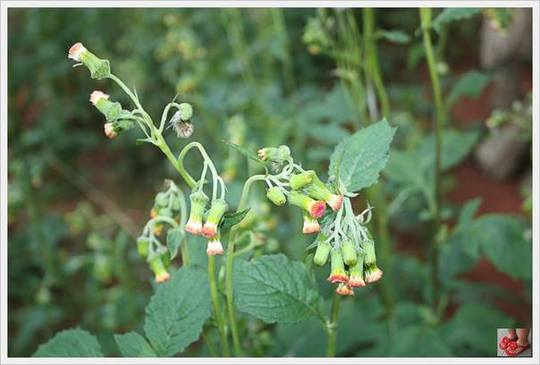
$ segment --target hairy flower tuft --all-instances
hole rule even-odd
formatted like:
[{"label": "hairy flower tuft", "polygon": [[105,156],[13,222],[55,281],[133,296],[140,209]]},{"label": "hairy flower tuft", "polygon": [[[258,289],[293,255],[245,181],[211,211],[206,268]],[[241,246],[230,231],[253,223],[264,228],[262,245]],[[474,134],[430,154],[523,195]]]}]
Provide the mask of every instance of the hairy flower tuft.
[{"label": "hairy flower tuft", "polygon": [[296,191],[291,191],[289,195],[289,203],[300,207],[310,213],[311,216],[315,218],[319,218],[323,216],[325,211],[325,204],[323,201],[319,201],[315,200],[304,194],[300,193]]},{"label": "hairy flower tuft", "polygon": [[336,293],[339,295],[346,296],[350,296],[354,295],[354,293],[353,289],[346,284],[340,282],[336,289]]},{"label": "hairy flower tuft", "polygon": [[188,221],[185,226],[185,231],[195,235],[201,234],[202,228],[202,222],[205,209],[207,203],[209,199],[203,191],[195,191],[190,196],[191,207],[190,214]]},{"label": "hairy flower tuft", "polygon": [[208,241],[207,248],[207,255],[212,256],[218,255],[222,255],[224,252],[222,244],[220,240],[220,236],[219,233],[218,233]]},{"label": "hairy flower tuft", "polygon": [[311,234],[316,233],[320,231],[320,226],[318,220],[312,217],[311,215],[304,211],[303,214],[303,220],[304,218],[303,227],[303,233],[306,234]]},{"label": "hairy flower tuft", "polygon": [[341,251],[338,249],[333,248],[331,251],[331,271],[330,275],[327,280],[333,283],[348,283],[348,277],[345,271]]},{"label": "hairy flower tuft", "polygon": [[212,202],[211,207],[208,213],[207,219],[203,227],[201,232],[204,237],[209,238],[214,237],[217,233],[217,229],[220,222],[223,216],[227,210],[228,206],[227,202],[223,199],[216,199]]}]

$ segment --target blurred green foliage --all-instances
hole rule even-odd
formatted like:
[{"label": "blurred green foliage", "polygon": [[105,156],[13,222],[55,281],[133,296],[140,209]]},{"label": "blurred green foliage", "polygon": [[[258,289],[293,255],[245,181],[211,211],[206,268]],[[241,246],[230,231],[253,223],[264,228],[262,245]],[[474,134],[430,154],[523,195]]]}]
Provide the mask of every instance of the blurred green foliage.
[{"label": "blurred green foliage", "polygon": [[[232,142],[253,151],[260,146],[287,143],[293,148],[293,155],[310,168],[324,168],[336,143],[368,122],[368,106],[361,97],[374,91],[355,87],[354,80],[362,78],[361,50],[336,27],[342,17],[362,25],[360,11],[330,10],[323,16],[309,9],[101,9],[10,9],[8,49],[9,165],[9,356],[27,356],[59,330],[79,325],[97,335],[105,354],[120,354],[112,335],[140,329],[152,290],[149,270],[135,252],[135,240],[164,178],[177,178],[172,167],[153,149],[136,145],[130,135],[110,141],[103,136],[101,116],[87,103],[91,90],[100,89],[127,104],[127,100],[106,81],[92,82],[83,68],[72,69],[66,52],[73,43],[81,40],[97,54],[110,60],[115,73],[135,87],[147,110],[155,116],[175,96],[194,105],[195,138],[206,146],[227,181],[232,201],[238,201],[243,180],[259,168],[222,141]],[[433,107],[419,76],[424,58],[416,9],[378,9],[376,38],[380,49],[380,66],[393,110],[387,119],[398,128],[383,187],[395,248],[399,232],[414,231],[415,239],[400,243],[407,253],[392,249],[383,281],[395,280],[391,308],[380,289],[368,287],[352,300],[344,302],[339,324],[338,356],[493,356],[496,329],[516,322],[493,304],[506,293],[500,287],[469,281],[460,276],[485,256],[500,270],[522,282],[527,292],[531,290],[530,247],[530,220],[504,215],[474,216],[480,202],[474,199],[462,207],[443,204],[443,220],[458,222],[447,235],[441,254],[442,307],[438,310],[430,306],[429,268],[420,252],[431,238],[424,232],[433,200],[432,137],[429,120]],[[449,57],[440,64],[449,107],[464,97],[477,98],[490,81],[490,75],[474,70],[458,78],[445,65],[461,58],[469,38],[478,33],[478,17],[474,12],[443,14],[436,23],[442,47],[436,51]],[[324,336],[317,323],[267,325],[251,318],[242,318],[240,329],[251,333],[243,340],[254,356],[323,356]],[[275,208],[253,193],[247,225],[253,228],[257,242],[254,255],[281,251],[296,259],[303,259],[309,238],[296,233],[302,217]],[[444,133],[443,168],[450,171],[467,157],[485,129],[479,123],[469,130],[457,130],[451,122]],[[195,267],[207,265],[201,242],[188,239]],[[312,271],[322,294],[328,298],[330,289],[321,270]],[[210,354],[206,345],[199,343],[188,348],[187,354]],[[444,192],[453,189],[451,174],[445,174]],[[169,133],[171,147],[177,151],[182,143]],[[530,295],[520,305],[529,309]],[[215,330],[208,330],[207,337],[215,339]],[[361,195],[357,203],[361,207],[366,197]]]}]

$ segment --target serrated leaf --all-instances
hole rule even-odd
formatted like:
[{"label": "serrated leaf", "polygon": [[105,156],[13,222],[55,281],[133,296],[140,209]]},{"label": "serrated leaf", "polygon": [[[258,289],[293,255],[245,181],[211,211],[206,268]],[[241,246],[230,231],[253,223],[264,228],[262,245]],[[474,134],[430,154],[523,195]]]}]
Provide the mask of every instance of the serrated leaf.
[{"label": "serrated leaf", "polygon": [[452,105],[462,97],[477,98],[481,95],[484,89],[488,86],[492,79],[491,75],[477,71],[470,71],[461,76],[456,82],[452,88],[448,96],[447,101],[448,105]]},{"label": "serrated leaf", "polygon": [[479,13],[482,10],[478,8],[446,8],[432,21],[432,26],[435,31],[440,32],[443,25],[456,21],[467,19]]},{"label": "serrated leaf", "polygon": [[38,350],[33,355],[33,357],[104,357],[100,346],[96,338],[86,331],[79,329],[69,329],[58,333],[46,343],[39,346]]},{"label": "serrated leaf", "polygon": [[144,327],[145,334],[158,356],[172,356],[182,351],[190,344],[199,338],[203,326],[210,315],[210,293],[206,273],[192,268],[183,267],[173,274],[171,279],[166,283],[159,286],[146,309],[146,315]]},{"label": "serrated leaf", "polygon": [[375,33],[375,37],[384,39],[394,43],[402,44],[406,44],[410,42],[410,36],[406,33],[402,31],[398,30],[379,30]]},{"label": "serrated leaf", "polygon": [[184,239],[185,234],[184,230],[179,227],[169,229],[167,233],[167,247],[169,251],[170,257],[171,260],[175,258],[177,256],[179,247],[180,247],[183,237]]},{"label": "serrated leaf", "polygon": [[348,191],[355,192],[372,185],[377,182],[380,172],[384,167],[388,159],[390,144],[393,138],[395,132],[395,128],[390,127],[385,118],[379,122],[358,131],[341,142],[336,147],[330,159],[329,175],[334,175],[343,183]]},{"label": "serrated leaf", "polygon": [[122,355],[125,357],[155,357],[157,356],[151,346],[144,337],[139,334],[135,332],[129,332],[121,335],[117,334],[114,335],[114,338]]},{"label": "serrated leaf", "polygon": [[282,254],[261,256],[252,261],[236,261],[234,268],[234,283],[235,303],[239,311],[247,313],[257,318],[269,323],[277,322],[282,323],[297,323],[319,314],[318,309],[319,295],[303,264],[297,261],[292,261]]},{"label": "serrated leaf", "polygon": [[262,165],[266,164],[264,161],[260,160],[256,154],[244,147],[225,140],[223,142],[227,145],[243,155],[248,158]]},{"label": "serrated leaf", "polygon": [[237,212],[229,212],[225,213],[222,220],[220,224],[220,229],[223,231],[227,230],[234,226],[238,224],[244,219],[248,212],[249,212],[250,208]]}]

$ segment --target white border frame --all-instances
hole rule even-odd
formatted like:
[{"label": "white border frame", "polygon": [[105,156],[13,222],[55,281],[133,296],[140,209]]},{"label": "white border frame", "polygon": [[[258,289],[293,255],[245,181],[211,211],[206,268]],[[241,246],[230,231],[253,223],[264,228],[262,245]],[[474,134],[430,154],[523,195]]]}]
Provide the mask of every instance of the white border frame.
[{"label": "white border frame", "polygon": [[[301,1],[297,0],[281,1],[252,1],[246,0],[224,1],[135,1],[2,1],[0,11],[0,43],[1,47],[0,72],[1,77],[0,100],[0,232],[0,364],[7,364],[161,364],[206,364],[210,363],[233,364],[280,364],[284,363],[307,364],[323,364],[327,363],[350,364],[366,363],[373,364],[533,364],[540,364],[539,319],[539,292],[538,288],[539,270],[539,229],[540,207],[539,184],[540,131],[537,124],[540,120],[539,99],[539,1],[490,1],[486,0],[466,1],[343,1]],[[436,7],[523,7],[532,8],[533,16],[533,60],[532,64],[533,126],[533,243],[532,326],[533,358],[499,358],[495,357],[473,358],[303,358],[104,358],[7,358],[7,202],[8,192],[7,185],[7,125],[8,121],[7,104],[7,84],[8,80],[7,55],[7,8],[46,7],[60,8],[65,7],[128,7],[132,8],[185,7],[203,8],[218,7],[238,7],[261,8],[271,7],[294,8],[341,7],[389,7]]]}]

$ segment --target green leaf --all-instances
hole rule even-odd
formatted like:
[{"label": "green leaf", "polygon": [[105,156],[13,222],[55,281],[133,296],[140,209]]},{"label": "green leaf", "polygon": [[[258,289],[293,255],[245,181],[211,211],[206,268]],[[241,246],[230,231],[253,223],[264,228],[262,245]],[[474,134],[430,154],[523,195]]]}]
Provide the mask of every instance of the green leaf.
[{"label": "green leaf", "polygon": [[461,76],[457,82],[455,83],[448,96],[447,101],[448,105],[452,105],[462,97],[477,98],[481,95],[483,91],[486,87],[492,81],[492,76],[478,71],[470,71]]},{"label": "green leaf", "polygon": [[473,220],[481,204],[482,199],[479,196],[466,202],[460,211],[458,219],[458,228],[464,228],[468,226]]},{"label": "green leaf", "polygon": [[507,328],[512,326],[512,321],[505,315],[499,311],[483,304],[462,304],[449,322],[445,324],[443,330],[445,334],[446,341],[455,351],[464,356],[468,355],[481,356],[493,356],[496,350],[497,338],[497,328]]},{"label": "green leaf", "polygon": [[396,129],[391,127],[385,119],[360,130],[338,144],[330,158],[330,165],[329,169],[330,175],[336,176],[345,186],[348,191],[355,192],[372,185],[377,182],[380,172],[384,167],[388,159],[390,145]]},{"label": "green leaf", "polygon": [[171,260],[175,258],[177,256],[179,247],[180,246],[185,234],[183,229],[179,227],[175,228],[173,228],[168,230],[167,235],[167,247],[169,251],[170,257]]},{"label": "green leaf", "polygon": [[166,283],[159,286],[146,309],[146,315],[144,329],[147,337],[158,356],[172,356],[182,351],[190,344],[199,338],[203,325],[210,315],[210,295],[207,277],[204,272],[190,268],[183,267],[173,274],[172,278]]},{"label": "green leaf", "polygon": [[248,158],[262,165],[266,164],[264,161],[260,160],[256,154],[244,147],[233,143],[228,141],[223,140],[224,143],[230,147],[243,155]]},{"label": "green leaf", "polygon": [[470,18],[475,15],[482,10],[478,8],[446,8],[432,21],[432,26],[435,31],[440,32],[442,28],[442,26],[452,22]]},{"label": "green leaf", "polygon": [[251,208],[247,208],[247,209],[237,212],[230,213],[230,212],[225,213],[223,217],[222,221],[220,224],[220,229],[223,231],[229,229],[235,225],[239,224],[245,217],[249,211],[250,209]]},{"label": "green leaf", "polygon": [[236,261],[234,268],[234,284],[235,302],[238,310],[252,315],[257,318],[269,323],[277,322],[284,323],[295,323],[303,321],[311,317],[319,315],[318,308],[319,298],[318,293],[303,264],[298,261],[292,261],[282,254],[261,256],[252,261]]},{"label": "green leaf", "polygon": [[33,355],[33,357],[104,357],[100,346],[96,338],[86,331],[77,328],[62,331],[58,333],[46,343],[39,346],[38,350]]},{"label": "green leaf", "polygon": [[155,357],[157,356],[151,346],[144,337],[139,334],[135,332],[131,332],[119,335],[115,333],[114,338],[122,355],[125,357]]},{"label": "green leaf", "polygon": [[406,33],[402,31],[398,30],[378,30],[375,34],[376,38],[382,38],[391,42],[397,43],[400,44],[406,44],[410,42],[410,36]]}]

